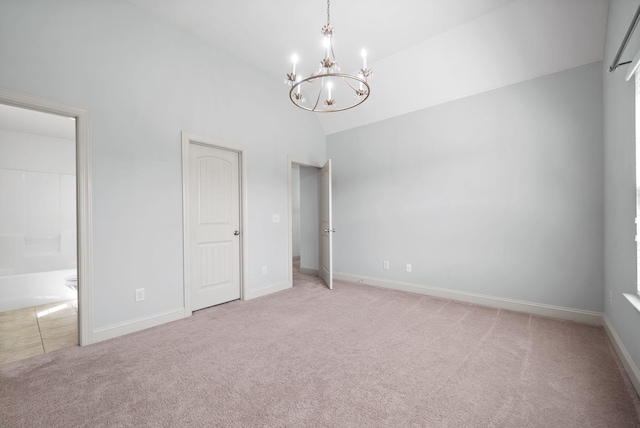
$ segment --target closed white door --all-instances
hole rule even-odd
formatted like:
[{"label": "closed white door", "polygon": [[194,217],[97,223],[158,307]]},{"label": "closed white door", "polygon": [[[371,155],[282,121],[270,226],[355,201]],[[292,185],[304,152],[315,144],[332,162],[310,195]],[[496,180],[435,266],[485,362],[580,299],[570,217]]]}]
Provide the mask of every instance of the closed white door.
[{"label": "closed white door", "polygon": [[190,298],[192,311],[219,304],[240,298],[240,214],[239,181],[239,153],[190,142],[189,153],[189,218]]},{"label": "closed white door", "polygon": [[319,209],[320,243],[320,276],[328,287],[332,290],[333,286],[332,253],[332,236],[334,232],[332,221],[332,198],[331,175],[331,162],[330,158],[320,170],[319,187]]}]

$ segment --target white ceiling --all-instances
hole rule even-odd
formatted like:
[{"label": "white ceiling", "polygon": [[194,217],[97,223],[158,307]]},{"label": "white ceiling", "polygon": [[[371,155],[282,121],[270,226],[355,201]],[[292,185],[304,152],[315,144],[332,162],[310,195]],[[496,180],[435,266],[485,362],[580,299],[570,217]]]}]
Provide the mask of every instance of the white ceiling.
[{"label": "white ceiling", "polygon": [[[374,72],[370,99],[355,109],[341,113],[317,114],[326,135],[559,71],[601,60],[603,56],[608,0],[397,0],[385,2],[367,0],[333,0],[331,4],[331,23],[335,27],[334,50],[344,72],[356,72],[360,64],[359,52],[364,47],[369,53],[369,66]],[[290,71],[290,58],[294,52],[300,57],[299,70],[306,74],[315,69],[322,55],[320,28],[326,23],[326,0],[238,0],[225,2],[212,0],[128,0],[144,9],[226,51],[272,76],[282,87],[282,97],[288,97],[288,88],[282,83],[286,73]],[[311,114],[298,109],[291,104],[292,114]]]}]

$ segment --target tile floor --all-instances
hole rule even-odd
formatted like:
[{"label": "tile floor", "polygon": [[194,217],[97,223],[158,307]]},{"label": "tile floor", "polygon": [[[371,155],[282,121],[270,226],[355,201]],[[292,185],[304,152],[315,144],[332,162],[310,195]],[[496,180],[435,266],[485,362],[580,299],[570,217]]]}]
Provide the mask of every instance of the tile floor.
[{"label": "tile floor", "polygon": [[0,364],[5,364],[67,347],[78,345],[78,327],[77,300],[60,302],[25,308],[0,313]]}]

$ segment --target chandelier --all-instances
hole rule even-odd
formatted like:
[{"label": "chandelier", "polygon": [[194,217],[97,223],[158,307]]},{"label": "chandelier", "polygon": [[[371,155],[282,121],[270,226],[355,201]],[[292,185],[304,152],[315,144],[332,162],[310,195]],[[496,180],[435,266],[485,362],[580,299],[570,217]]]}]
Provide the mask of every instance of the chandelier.
[{"label": "chandelier", "polygon": [[[298,58],[295,54],[292,58],[292,72],[287,74],[285,83],[291,87],[289,93],[290,100],[298,107],[312,112],[334,112],[343,111],[355,107],[365,101],[370,96],[370,89],[368,81],[372,76],[372,70],[367,68],[366,50],[361,50],[362,60],[362,67],[356,75],[342,73],[335,56],[332,44],[332,38],[334,30],[330,23],[330,0],[327,0],[327,24],[321,29],[321,33],[324,37],[323,43],[325,48],[324,58],[320,61],[320,66],[317,73],[306,77],[300,74],[296,74],[296,67]],[[310,99],[307,104],[307,95]]]}]

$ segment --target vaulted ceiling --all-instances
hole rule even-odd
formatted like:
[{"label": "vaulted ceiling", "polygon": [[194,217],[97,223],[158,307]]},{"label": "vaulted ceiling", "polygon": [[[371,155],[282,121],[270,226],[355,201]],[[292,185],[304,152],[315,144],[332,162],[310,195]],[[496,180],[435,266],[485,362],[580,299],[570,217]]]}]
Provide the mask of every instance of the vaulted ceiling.
[{"label": "vaulted ceiling", "polygon": [[[360,64],[359,50],[366,48],[369,55],[369,66],[374,72],[370,99],[356,108],[342,113],[316,114],[326,134],[330,134],[545,75],[601,60],[603,56],[608,0],[397,0],[385,2],[370,0],[332,0],[331,5],[331,23],[335,27],[334,40],[335,53],[343,71],[356,73]],[[290,57],[295,53],[300,57],[299,70],[311,75],[323,55],[320,29],[326,22],[326,0],[237,0],[224,2],[207,0],[128,0],[140,7],[232,54],[253,66],[273,76],[274,84],[282,84],[282,97],[288,97],[288,89],[283,83],[285,74],[290,71]],[[314,114],[299,111],[292,103],[292,114]]]}]

